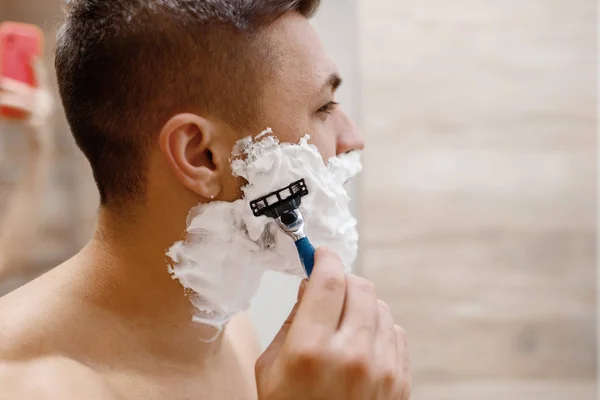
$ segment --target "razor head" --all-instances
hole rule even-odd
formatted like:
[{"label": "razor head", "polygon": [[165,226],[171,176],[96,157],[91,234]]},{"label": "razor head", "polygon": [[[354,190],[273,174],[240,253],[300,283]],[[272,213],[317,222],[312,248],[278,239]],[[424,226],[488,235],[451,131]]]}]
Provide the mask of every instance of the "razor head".
[{"label": "razor head", "polygon": [[258,217],[265,215],[271,218],[275,219],[288,212],[299,208],[301,202],[301,198],[309,193],[305,183],[304,178],[284,188],[280,189],[260,198],[255,200],[250,203],[254,216]]}]

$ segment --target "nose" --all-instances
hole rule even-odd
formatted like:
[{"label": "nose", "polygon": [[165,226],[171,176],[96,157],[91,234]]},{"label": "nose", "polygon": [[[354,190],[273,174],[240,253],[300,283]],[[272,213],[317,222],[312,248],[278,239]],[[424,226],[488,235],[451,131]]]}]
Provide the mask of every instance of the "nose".
[{"label": "nose", "polygon": [[364,136],[354,121],[345,113],[343,113],[341,122],[337,136],[336,153],[338,155],[356,150],[363,150],[365,145]]}]

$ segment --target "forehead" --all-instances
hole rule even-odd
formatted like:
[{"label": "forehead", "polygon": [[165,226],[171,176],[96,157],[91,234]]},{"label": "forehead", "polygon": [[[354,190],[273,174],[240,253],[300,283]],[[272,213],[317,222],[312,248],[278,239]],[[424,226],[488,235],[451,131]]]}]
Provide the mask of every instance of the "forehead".
[{"label": "forehead", "polygon": [[297,13],[287,13],[272,24],[264,32],[273,56],[270,61],[274,63],[275,78],[270,84],[279,86],[279,90],[284,86],[294,86],[296,91],[308,92],[321,89],[331,74],[338,72],[337,67],[325,49],[319,35],[306,18]]}]

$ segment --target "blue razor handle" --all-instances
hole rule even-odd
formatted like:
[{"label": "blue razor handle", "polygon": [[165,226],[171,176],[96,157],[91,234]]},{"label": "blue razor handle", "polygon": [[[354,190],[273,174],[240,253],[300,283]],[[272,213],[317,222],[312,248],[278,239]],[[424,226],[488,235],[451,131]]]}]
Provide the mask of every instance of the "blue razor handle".
[{"label": "blue razor handle", "polygon": [[300,259],[308,277],[310,278],[314,267],[315,249],[307,238],[305,231],[305,222],[300,209],[301,201],[302,197],[309,194],[308,188],[304,179],[301,179],[283,188],[279,189],[249,203],[255,217],[266,216],[275,219],[280,228],[289,236],[294,240]]},{"label": "blue razor handle", "polygon": [[305,221],[299,209],[292,209],[284,213],[276,220],[282,230],[286,233],[293,239],[297,249],[301,263],[304,268],[309,279],[313,271],[315,262],[315,249],[310,242],[305,232]]},{"label": "blue razor handle", "polygon": [[314,268],[315,249],[310,242],[306,236],[302,238],[298,239],[295,243],[301,262],[306,272],[308,278],[310,278]]}]

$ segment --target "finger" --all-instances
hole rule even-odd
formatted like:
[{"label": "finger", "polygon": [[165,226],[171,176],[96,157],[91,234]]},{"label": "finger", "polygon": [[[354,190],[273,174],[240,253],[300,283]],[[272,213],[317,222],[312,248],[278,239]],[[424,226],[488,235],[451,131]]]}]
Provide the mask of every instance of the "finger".
[{"label": "finger", "polygon": [[398,398],[400,400],[408,400],[411,392],[411,378],[410,363],[406,333],[402,328],[397,325],[394,326],[397,346],[396,357],[396,362],[398,374],[396,391],[399,393]]},{"label": "finger", "polygon": [[0,88],[4,91],[11,92],[22,95],[27,97],[31,96],[34,90],[31,86],[24,82],[13,79],[6,77],[0,77]]},{"label": "finger", "polygon": [[346,290],[346,279],[342,262],[337,254],[325,248],[320,248],[315,255],[315,266],[310,280],[307,284],[302,301],[299,307],[295,321],[290,332],[291,340],[305,340],[309,338],[316,341],[326,340],[332,336],[337,330],[342,312]]},{"label": "finger", "polygon": [[29,112],[31,108],[31,101],[26,97],[22,95],[9,93],[8,92],[0,94],[0,105],[17,109]]},{"label": "finger", "polygon": [[36,79],[37,84],[39,88],[46,88],[48,85],[48,75],[43,60],[36,56],[31,63]]},{"label": "finger", "polygon": [[398,376],[397,355],[397,336],[392,315],[388,305],[384,302],[378,299],[378,322],[375,346],[375,350],[377,366],[381,381],[381,391],[379,397],[387,399],[395,391]]},{"label": "finger", "polygon": [[398,340],[393,317],[390,309],[386,302],[379,300],[377,301],[378,309],[378,320],[376,340],[377,348],[377,357],[385,367],[391,366],[395,368],[396,366]]},{"label": "finger", "polygon": [[307,283],[308,285],[308,280],[306,279],[304,279],[301,283],[299,287],[297,298],[297,302],[299,303],[302,299],[304,295],[306,288]]},{"label": "finger", "polygon": [[53,99],[50,93],[45,90],[41,89],[35,93],[34,99],[34,103],[32,109],[32,117],[34,117],[42,123],[45,123],[52,114],[54,103]]},{"label": "finger", "polygon": [[352,337],[352,342],[355,343],[374,345],[375,336],[377,331],[378,319],[379,316],[377,298],[373,284],[369,281],[363,278],[353,275],[348,275],[347,280],[346,300],[344,307],[343,315],[340,326],[340,333],[345,337]]}]

